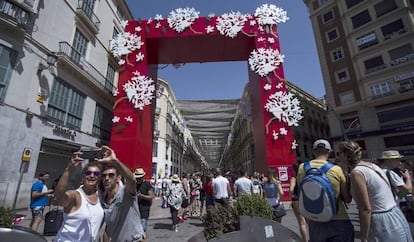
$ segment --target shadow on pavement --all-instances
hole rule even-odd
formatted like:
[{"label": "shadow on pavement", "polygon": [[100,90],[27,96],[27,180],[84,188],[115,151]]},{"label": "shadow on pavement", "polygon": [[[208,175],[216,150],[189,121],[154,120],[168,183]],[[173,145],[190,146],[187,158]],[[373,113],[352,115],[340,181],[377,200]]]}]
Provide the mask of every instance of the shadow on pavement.
[{"label": "shadow on pavement", "polygon": [[165,223],[156,223],[153,225],[153,229],[156,230],[160,229],[167,230],[171,230],[172,224],[168,223],[169,224]]}]

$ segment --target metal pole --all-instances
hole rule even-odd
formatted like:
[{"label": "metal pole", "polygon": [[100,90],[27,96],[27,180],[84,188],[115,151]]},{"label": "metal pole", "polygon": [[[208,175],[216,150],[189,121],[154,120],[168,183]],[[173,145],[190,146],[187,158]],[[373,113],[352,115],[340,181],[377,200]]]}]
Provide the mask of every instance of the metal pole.
[{"label": "metal pole", "polygon": [[23,172],[22,171],[18,172],[20,173],[19,180],[17,186],[16,191],[13,202],[12,209],[15,210],[17,201],[17,199],[19,192],[22,181],[23,176]]}]

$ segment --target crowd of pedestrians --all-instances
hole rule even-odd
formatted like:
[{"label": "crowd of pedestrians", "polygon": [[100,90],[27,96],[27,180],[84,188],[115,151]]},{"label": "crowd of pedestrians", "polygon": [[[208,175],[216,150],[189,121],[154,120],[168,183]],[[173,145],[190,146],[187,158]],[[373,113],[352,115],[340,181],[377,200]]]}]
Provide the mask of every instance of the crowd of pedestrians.
[{"label": "crowd of pedestrians", "polygon": [[[85,163],[81,151],[75,152],[53,189],[48,189],[45,183],[49,177],[49,172],[40,172],[37,180],[32,186],[30,207],[32,211],[31,229],[36,231],[44,215],[44,209],[50,197],[54,196],[53,203],[63,208],[63,222],[56,236],[56,241],[145,241],[152,202],[155,197],[162,199],[162,207],[171,210],[171,230],[178,232],[180,223],[185,222],[189,216],[204,216],[208,207],[218,205],[231,206],[233,199],[237,199],[247,194],[262,197],[272,209],[273,220],[281,223],[282,217],[286,215],[282,185],[273,168],[265,174],[254,172],[251,177],[246,171],[239,170],[239,175],[228,171],[224,173],[219,167],[204,173],[200,172],[177,174],[148,181],[144,180],[146,174],[143,168],[136,169],[134,173],[117,158],[115,152],[105,145],[99,148],[103,156]],[[339,143],[336,163],[328,162],[333,150],[328,140],[316,140],[313,145],[314,160],[292,166],[294,174],[290,180],[289,192],[292,208],[298,223],[301,236],[304,241],[355,241],[355,231],[347,212],[347,206],[353,199],[356,203],[359,213],[361,241],[413,241],[407,219],[407,210],[413,206],[412,191],[412,173],[408,161],[405,168],[403,157],[398,151],[384,151],[375,163],[362,160],[362,148],[352,140]],[[80,186],[74,189],[69,189],[69,177],[80,170],[82,175]],[[318,182],[322,185],[316,190],[313,185]],[[332,204],[327,203],[330,193],[332,197]],[[308,206],[320,201],[321,206]],[[325,212],[332,215],[327,220]],[[314,178],[320,176],[320,181]]]}]

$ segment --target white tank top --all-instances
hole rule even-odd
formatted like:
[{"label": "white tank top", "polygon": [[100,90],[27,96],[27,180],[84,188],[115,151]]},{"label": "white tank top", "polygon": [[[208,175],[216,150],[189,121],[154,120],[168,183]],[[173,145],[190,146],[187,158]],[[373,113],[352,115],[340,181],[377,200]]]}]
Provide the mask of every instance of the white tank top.
[{"label": "white tank top", "polygon": [[93,203],[87,199],[86,195],[81,187],[75,190],[80,193],[81,197],[81,205],[79,209],[71,213],[64,213],[64,221],[56,237],[56,241],[61,242],[65,241],[66,242],[73,241],[86,242],[97,241],[100,228],[102,221],[104,217],[104,211],[98,199],[97,203]]}]

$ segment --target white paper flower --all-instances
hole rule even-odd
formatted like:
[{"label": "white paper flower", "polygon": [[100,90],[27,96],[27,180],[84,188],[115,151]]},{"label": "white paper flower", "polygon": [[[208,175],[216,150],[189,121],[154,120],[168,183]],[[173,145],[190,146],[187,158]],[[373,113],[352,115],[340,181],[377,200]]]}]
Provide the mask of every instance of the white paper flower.
[{"label": "white paper flower", "polygon": [[124,29],[125,31],[125,29],[128,24],[128,20],[121,20],[120,22],[122,29]]},{"label": "white paper flower", "polygon": [[153,21],[152,18],[148,18],[150,19],[147,19],[147,24],[149,24]]},{"label": "white paper flower", "polygon": [[137,71],[133,72],[133,76],[128,82],[123,85],[123,88],[127,95],[129,101],[133,103],[135,108],[142,110],[146,105],[150,105],[151,101],[154,97],[154,93],[155,89],[154,81],[150,78],[146,76],[142,75]]},{"label": "white paper flower", "polygon": [[302,114],[303,110],[300,106],[300,103],[293,93],[288,93],[279,91],[269,96],[265,108],[268,112],[272,113],[274,117],[280,121],[285,123],[289,126],[299,126],[299,121],[303,118]]},{"label": "white paper flower", "polygon": [[168,23],[169,23],[169,27],[180,33],[184,31],[187,27],[191,26],[195,20],[199,17],[199,12],[195,11],[195,9],[193,8],[178,8],[178,9],[171,11],[167,19]]},{"label": "white paper flower", "polygon": [[269,90],[272,88],[272,85],[268,83],[264,85],[264,90],[268,91]]},{"label": "white paper flower", "polygon": [[124,118],[126,122],[128,122],[132,123],[133,122],[133,118],[130,116]]},{"label": "white paper flower", "polygon": [[281,82],[277,84],[276,87],[277,89],[281,89],[283,87],[283,83]]},{"label": "white paper flower", "polygon": [[209,25],[209,26],[206,27],[206,33],[208,34],[214,32],[214,26]]},{"label": "white paper flower", "polygon": [[136,56],[136,61],[138,62],[144,60],[144,56],[145,57],[142,53],[143,52],[139,52]]},{"label": "white paper flower", "polygon": [[287,136],[288,131],[289,130],[287,130],[283,127],[279,129],[280,134],[285,136],[286,134]]},{"label": "white paper flower", "polygon": [[156,14],[156,17],[155,15],[154,20],[161,21],[163,18],[161,14]]},{"label": "white paper flower", "polygon": [[268,38],[268,42],[272,44],[276,42],[275,41],[274,38],[270,37]]},{"label": "white paper flower", "polygon": [[266,38],[260,37],[258,38],[258,42],[262,42],[266,40],[264,39]]},{"label": "white paper flower", "polygon": [[237,36],[238,32],[241,31],[244,26],[245,22],[247,21],[247,17],[239,12],[232,12],[227,14],[227,13],[222,15],[218,17],[216,23],[216,27],[222,35],[233,38]]},{"label": "white paper flower", "polygon": [[128,32],[124,32],[117,35],[114,39],[110,41],[110,49],[115,57],[119,58],[124,55],[126,55],[136,50],[136,49],[140,49],[144,43],[141,39],[141,36],[137,36],[136,34],[132,34]]},{"label": "white paper flower", "polygon": [[261,25],[270,25],[285,22],[289,19],[287,16],[287,12],[282,9],[283,8],[279,8],[275,5],[271,4],[264,4],[262,5],[256,9],[255,15],[260,26]]},{"label": "white paper flower", "polygon": [[115,98],[119,93],[118,89],[115,87],[114,86],[112,93],[112,94]]},{"label": "white paper flower", "polygon": [[143,29],[139,26],[137,26],[135,29],[136,32],[139,32]]},{"label": "white paper flower", "polygon": [[121,59],[118,61],[118,65],[122,66],[123,65],[124,65],[126,61],[123,59]]},{"label": "white paper flower", "polygon": [[256,24],[256,20],[250,20],[249,24],[251,25],[249,26],[255,26]]},{"label": "white paper flower", "polygon": [[156,29],[157,27],[157,29],[163,26],[161,24],[159,21],[155,26]]},{"label": "white paper flower", "polygon": [[297,146],[298,148],[298,144],[295,139],[292,143],[291,149],[294,150],[296,150]]},{"label": "white paper flower", "polygon": [[273,71],[278,68],[278,67],[283,61],[284,56],[280,54],[278,50],[269,48],[267,49],[263,48],[259,48],[257,51],[255,50],[252,51],[249,58],[249,63],[251,70],[256,72],[256,73],[262,77]]},{"label": "white paper flower", "polygon": [[120,117],[116,116],[114,116],[112,120],[113,123],[118,123],[120,121]]},{"label": "white paper flower", "polygon": [[274,129],[272,134],[273,136],[274,141],[275,140],[276,140],[280,137],[277,135],[279,135]]}]

